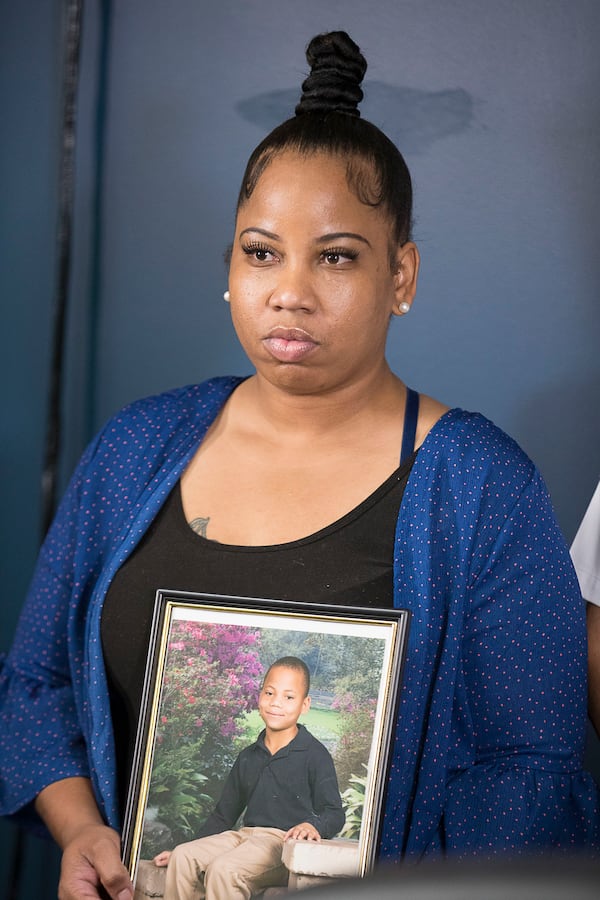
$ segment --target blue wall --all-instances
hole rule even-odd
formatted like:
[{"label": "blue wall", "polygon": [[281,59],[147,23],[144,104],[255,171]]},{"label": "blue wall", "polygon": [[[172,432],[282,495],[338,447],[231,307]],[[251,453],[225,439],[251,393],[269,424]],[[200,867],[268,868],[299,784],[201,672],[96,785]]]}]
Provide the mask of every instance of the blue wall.
[{"label": "blue wall", "polygon": [[[3,413],[0,417],[0,582],[4,590],[0,610],[0,652],[7,650],[40,540],[40,471],[45,424],[44,413],[48,390],[49,342],[55,270],[55,239],[61,103],[62,27],[61,2],[23,0],[2,6],[0,20],[0,298],[2,313],[2,350],[0,357]],[[24,846],[22,896],[39,899],[55,897],[59,858],[51,843],[28,839]],[[0,887],[7,888],[12,855],[16,845],[16,829],[0,821]]]},{"label": "blue wall", "polygon": [[[600,9],[593,0],[494,3],[377,0],[377,15],[360,2],[184,2],[115,3],[111,24],[103,169],[93,426],[133,397],[219,372],[248,370],[221,300],[226,275],[221,256],[232,232],[232,212],[245,158],[267,129],[292,110],[304,71],[303,46],[314,32],[344,25],[363,47],[369,60],[364,112],[399,142],[414,174],[416,196],[416,236],[423,258],[421,285],[411,317],[394,323],[389,342],[390,359],[402,378],[447,402],[483,411],[515,436],[537,461],[549,483],[566,536],[571,538],[600,472],[600,418],[593,411],[599,388],[600,256],[595,249],[600,221],[597,163],[600,140],[598,108]],[[90,184],[81,184],[79,226],[89,228]],[[88,272],[82,267],[74,298],[84,306],[89,295]],[[91,398],[81,396],[75,364],[69,414]]]},{"label": "blue wall", "polygon": [[[363,114],[383,127],[403,150],[415,179],[416,236],[422,255],[422,279],[412,314],[392,324],[388,355],[395,370],[413,386],[453,405],[481,410],[512,434],[535,459],[547,479],[566,538],[571,540],[600,473],[600,325],[599,182],[600,5],[594,0],[453,0],[304,1],[278,0],[120,0],[116,3],[87,1],[85,8],[79,111],[75,246],[64,417],[63,483],[90,434],[119,406],[135,397],[218,373],[248,371],[221,298],[227,276],[221,255],[232,234],[234,205],[245,158],[267,129],[292,111],[306,67],[302,50],[313,33],[340,27],[350,31],[369,59]],[[0,110],[1,114],[0,293],[3,313],[1,517],[3,602],[0,606],[0,650],[7,648],[31,569],[39,535],[39,482],[54,276],[63,2],[22,0],[2,6],[0,22]]]}]

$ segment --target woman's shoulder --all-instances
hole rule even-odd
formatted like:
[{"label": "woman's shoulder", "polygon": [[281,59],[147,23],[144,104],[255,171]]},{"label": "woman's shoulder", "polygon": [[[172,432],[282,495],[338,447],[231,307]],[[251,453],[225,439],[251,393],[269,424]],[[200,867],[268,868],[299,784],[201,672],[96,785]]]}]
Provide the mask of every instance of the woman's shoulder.
[{"label": "woman's shoulder", "polygon": [[491,479],[526,482],[537,472],[535,465],[517,441],[489,418],[479,412],[468,411],[460,407],[445,407],[435,420],[424,438],[418,454],[419,470],[431,472],[443,470],[451,481],[469,483]]},{"label": "woman's shoulder", "polygon": [[408,481],[401,508],[408,519],[416,517],[424,523],[437,523],[436,527],[460,521],[461,533],[467,536],[475,533],[492,541],[499,528],[520,509],[521,521],[543,520],[548,523],[552,514],[548,492],[541,474],[527,454],[511,436],[483,414],[454,407],[445,412],[433,426],[419,450]]},{"label": "woman's shoulder", "polygon": [[415,447],[420,447],[423,443],[432,429],[436,424],[451,408],[428,395],[419,392],[419,410],[417,426],[415,438]]},{"label": "woman's shoulder", "polygon": [[236,376],[218,376],[199,383],[186,385],[155,394],[136,399],[124,406],[109,418],[106,427],[130,426],[135,422],[169,426],[181,420],[196,419],[219,408],[243,378]]},{"label": "woman's shoulder", "polygon": [[[470,411],[458,406],[450,407],[426,395],[420,394],[419,430],[417,434],[417,444],[433,449],[462,454],[469,451],[480,452],[506,452],[527,458],[524,451],[512,437],[485,415],[479,412]],[[422,439],[418,441],[420,430]]]},{"label": "woman's shoulder", "polygon": [[[87,446],[79,462],[78,475],[87,478],[94,474],[112,475],[116,469],[131,472],[130,480],[134,482],[139,460],[143,460],[144,472],[161,466],[164,461],[181,453],[189,443],[205,432],[230,394],[240,382],[241,378],[224,376],[193,385],[189,385],[134,400],[112,415]],[[138,474],[140,478],[145,477],[141,469]]]}]

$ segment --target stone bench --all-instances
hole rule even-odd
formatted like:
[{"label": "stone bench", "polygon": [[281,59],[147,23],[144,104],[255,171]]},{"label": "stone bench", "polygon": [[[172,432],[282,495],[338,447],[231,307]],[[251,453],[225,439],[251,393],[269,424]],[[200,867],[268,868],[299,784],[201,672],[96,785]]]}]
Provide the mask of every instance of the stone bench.
[{"label": "stone bench", "polygon": [[[284,844],[282,859],[290,873],[287,887],[268,888],[261,896],[266,900],[272,900],[290,893],[331,883],[332,881],[357,876],[359,863],[357,842],[335,839],[318,842],[289,840]],[[166,867],[159,868],[149,860],[139,861],[134,900],[160,900],[164,895]]]},{"label": "stone bench", "polygon": [[339,839],[332,839],[319,842],[292,840],[285,842],[282,854],[282,860],[290,872],[287,890],[295,891],[318,886],[338,879],[357,876],[359,872],[358,842]]}]

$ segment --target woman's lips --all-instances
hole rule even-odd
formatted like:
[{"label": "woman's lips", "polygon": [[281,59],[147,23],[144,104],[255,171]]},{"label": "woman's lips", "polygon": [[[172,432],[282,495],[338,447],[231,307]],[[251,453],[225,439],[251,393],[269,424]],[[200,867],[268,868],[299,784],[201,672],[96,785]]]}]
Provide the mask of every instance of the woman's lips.
[{"label": "woman's lips", "polygon": [[263,342],[269,353],[276,359],[281,362],[295,363],[300,361],[315,350],[318,346],[318,342],[307,332],[302,329],[294,328],[288,329],[280,327],[276,327],[269,332]]}]

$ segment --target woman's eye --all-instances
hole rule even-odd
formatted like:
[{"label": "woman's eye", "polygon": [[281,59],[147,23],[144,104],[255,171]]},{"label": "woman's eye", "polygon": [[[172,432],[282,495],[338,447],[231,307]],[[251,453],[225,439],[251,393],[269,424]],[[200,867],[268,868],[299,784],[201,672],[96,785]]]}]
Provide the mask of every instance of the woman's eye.
[{"label": "woman's eye", "polygon": [[336,266],[353,260],[357,256],[356,252],[346,249],[330,249],[332,250],[327,250],[322,253],[322,257],[326,264],[332,266]]},{"label": "woman's eye", "polygon": [[250,244],[243,247],[243,253],[259,262],[269,262],[276,258],[272,250],[265,246],[254,244]]}]

